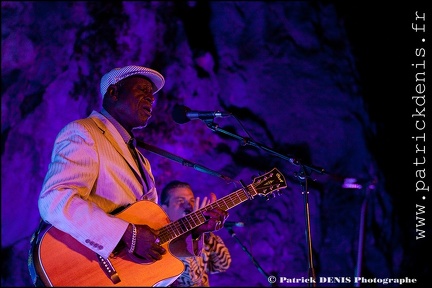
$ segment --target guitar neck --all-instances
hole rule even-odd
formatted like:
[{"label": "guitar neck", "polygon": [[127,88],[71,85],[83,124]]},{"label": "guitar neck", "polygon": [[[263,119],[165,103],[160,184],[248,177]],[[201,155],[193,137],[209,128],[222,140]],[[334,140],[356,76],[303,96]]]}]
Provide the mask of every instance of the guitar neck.
[{"label": "guitar neck", "polygon": [[257,194],[252,184],[251,184],[246,187],[247,189],[247,193],[244,189],[240,189],[230,194],[225,196],[210,204],[205,207],[191,213],[180,219],[169,224],[165,226],[159,230],[159,237],[161,244],[174,239],[197,227],[207,221],[202,212],[216,208],[219,208],[226,211],[248,200]]}]

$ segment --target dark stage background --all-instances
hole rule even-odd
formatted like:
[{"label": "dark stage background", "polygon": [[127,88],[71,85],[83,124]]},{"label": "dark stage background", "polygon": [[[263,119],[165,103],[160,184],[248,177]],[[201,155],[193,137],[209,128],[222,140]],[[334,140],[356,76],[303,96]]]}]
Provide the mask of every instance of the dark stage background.
[{"label": "dark stage background", "polygon": [[[175,104],[183,104],[195,110],[218,110],[231,112],[235,117],[214,119],[220,128],[251,139],[284,155],[293,155],[304,163],[324,168],[328,174],[312,173],[308,183],[314,267],[321,286],[385,286],[373,283],[352,283],[358,273],[371,281],[388,278],[415,279],[423,286],[431,272],[426,250],[430,229],[425,214],[416,209],[416,204],[426,206],[428,191],[416,191],[416,170],[425,168],[428,163],[415,168],[416,144],[411,137],[420,135],[412,116],[418,107],[411,97],[415,94],[415,74],[426,71],[410,64],[426,61],[426,57],[416,56],[415,50],[429,46],[426,34],[412,29],[416,11],[426,14],[425,3],[413,1],[389,5],[363,1],[141,1],[91,2],[69,1],[1,1],[2,29],[2,136],[1,140],[2,184],[2,286],[32,286],[26,263],[30,238],[39,221],[37,199],[47,168],[54,139],[64,125],[100,107],[99,82],[102,75],[113,68],[133,64],[153,67],[166,77],[166,86],[158,93],[151,124],[140,133],[144,141],[249,185],[253,178],[276,167],[285,175],[288,185],[281,195],[268,200],[258,197],[231,209],[229,220],[245,222],[245,228],[235,228],[236,234],[265,272],[278,278],[274,286],[309,286],[305,284],[280,283],[280,279],[308,277],[308,259],[305,232],[304,198],[296,174],[300,168],[255,146],[245,145],[233,138],[210,130],[202,121],[196,120],[180,125],[172,121],[171,112]],[[142,149],[151,162],[159,190],[173,178],[191,182],[198,196],[204,196],[213,190],[219,198],[240,188],[221,179],[198,171]],[[234,261],[226,273],[211,275],[211,286],[270,286],[265,276],[261,274],[236,240],[225,229],[219,232],[231,252]],[[351,279],[351,283],[328,283],[331,277]],[[364,245],[359,249],[360,227],[364,227]],[[343,186],[347,179],[354,179],[357,188]],[[425,237],[416,240],[419,230],[425,231]],[[364,202],[368,208],[361,213]]]}]

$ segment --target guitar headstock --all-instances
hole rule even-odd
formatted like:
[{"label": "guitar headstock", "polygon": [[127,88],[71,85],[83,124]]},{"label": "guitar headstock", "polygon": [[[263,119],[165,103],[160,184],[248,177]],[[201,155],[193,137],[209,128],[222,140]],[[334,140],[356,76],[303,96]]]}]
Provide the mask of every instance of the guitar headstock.
[{"label": "guitar headstock", "polygon": [[254,186],[255,190],[259,195],[263,196],[267,196],[267,197],[274,192],[287,187],[287,184],[284,176],[277,168],[273,168],[272,170],[258,177],[256,177],[251,185]]}]

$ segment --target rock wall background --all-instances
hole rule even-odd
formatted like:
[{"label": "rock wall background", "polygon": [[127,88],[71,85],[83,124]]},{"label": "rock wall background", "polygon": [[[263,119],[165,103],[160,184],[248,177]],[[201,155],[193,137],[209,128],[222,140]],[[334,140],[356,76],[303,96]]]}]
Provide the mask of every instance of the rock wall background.
[{"label": "rock wall background", "polygon": [[[245,222],[245,228],[235,228],[236,234],[266,273],[280,277],[308,277],[308,260],[305,228],[304,197],[296,175],[300,168],[266,151],[211,130],[200,119],[179,125],[170,116],[176,102],[198,110],[230,111],[235,117],[214,119],[219,127],[263,145],[283,155],[294,155],[305,163],[324,168],[329,174],[312,173],[308,185],[314,267],[318,277],[352,277],[356,275],[362,203],[367,199],[361,275],[370,278],[423,278],[431,270],[424,253],[425,241],[415,241],[414,180],[411,154],[415,150],[409,139],[410,131],[412,74],[409,70],[413,52],[402,43],[413,39],[410,23],[416,10],[425,11],[421,3],[411,2],[403,7],[368,4],[358,1],[348,3],[307,1],[144,1],[88,2],[66,1],[48,2],[2,1],[2,121],[2,286],[32,286],[27,267],[27,256],[30,238],[39,221],[37,199],[48,165],[54,138],[64,125],[100,107],[99,78],[112,68],[132,64],[153,67],[166,77],[166,85],[158,95],[151,123],[141,134],[147,142],[238,181],[250,184],[253,178],[276,167],[286,176],[288,186],[281,195],[271,199],[256,198],[230,210],[230,220]],[[173,178],[191,182],[197,195],[205,196],[211,191],[222,197],[241,187],[143,150],[152,163],[159,190]],[[269,286],[268,281],[225,228],[219,232],[233,255],[232,267],[225,273],[210,276],[212,286]],[[355,178],[362,189],[343,188],[346,178]],[[321,286],[345,286],[341,284],[321,283]],[[277,282],[274,286],[292,286]]]}]

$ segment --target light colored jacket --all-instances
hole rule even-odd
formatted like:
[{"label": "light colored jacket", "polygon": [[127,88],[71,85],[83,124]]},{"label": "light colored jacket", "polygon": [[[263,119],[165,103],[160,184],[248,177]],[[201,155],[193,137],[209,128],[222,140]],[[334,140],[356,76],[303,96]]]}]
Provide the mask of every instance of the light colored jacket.
[{"label": "light colored jacket", "polygon": [[130,152],[127,145],[120,134],[108,119],[98,112],[93,111],[89,117],[71,122],[60,131],[55,141],[50,164],[43,185],[38,202],[38,206],[42,219],[62,231],[71,235],[78,241],[103,257],[107,258],[121,239],[128,225],[126,221],[109,214],[116,209],[130,204],[142,199],[150,200],[157,203],[157,194],[149,162],[140,154],[145,163],[146,177],[150,187],[148,189]]}]

